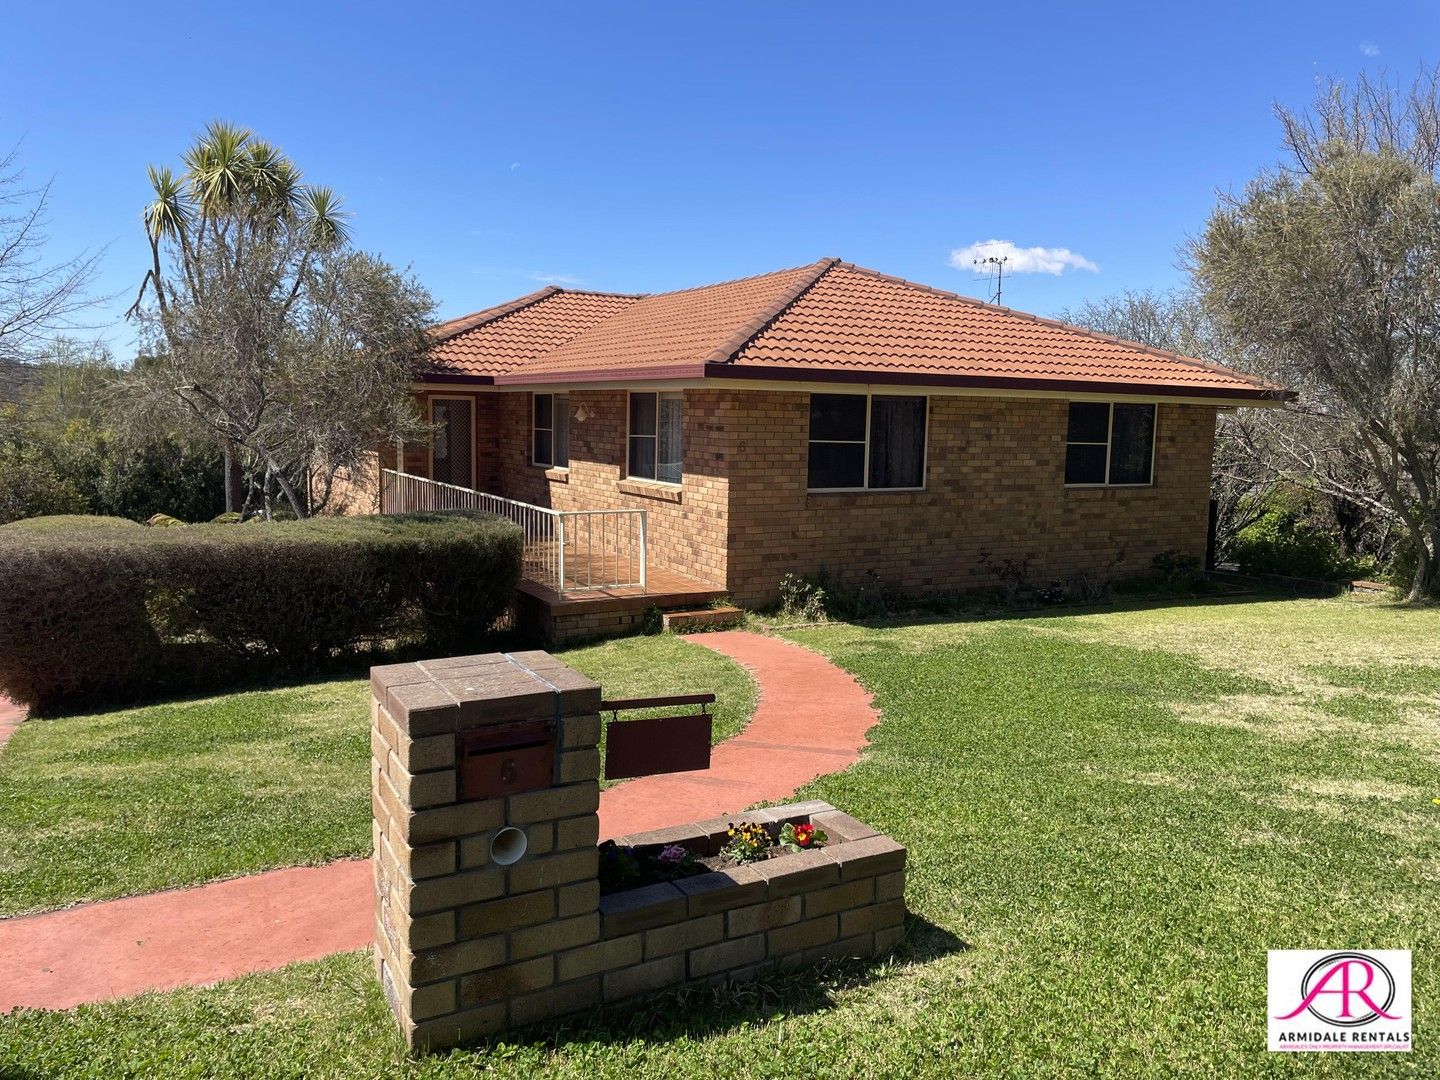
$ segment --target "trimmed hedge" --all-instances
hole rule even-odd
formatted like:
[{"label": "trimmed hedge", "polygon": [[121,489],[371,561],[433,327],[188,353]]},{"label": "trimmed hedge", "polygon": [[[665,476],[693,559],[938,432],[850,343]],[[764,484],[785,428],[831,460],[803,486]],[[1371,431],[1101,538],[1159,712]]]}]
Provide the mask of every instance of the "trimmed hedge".
[{"label": "trimmed hedge", "polygon": [[131,700],[163,690],[220,688],[242,676],[274,672],[293,677],[349,653],[393,651],[420,645],[437,654],[464,652],[474,646],[510,602],[520,575],[522,535],[516,524],[494,516],[459,511],[362,518],[323,518],[239,528],[219,524],[157,529],[89,521],[81,529],[38,518],[0,528],[0,692],[37,710],[95,700]]}]

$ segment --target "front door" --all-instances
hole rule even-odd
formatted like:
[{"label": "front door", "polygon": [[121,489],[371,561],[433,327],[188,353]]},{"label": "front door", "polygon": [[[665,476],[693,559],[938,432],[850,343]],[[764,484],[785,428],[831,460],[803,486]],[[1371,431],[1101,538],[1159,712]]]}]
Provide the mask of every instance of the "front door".
[{"label": "front door", "polygon": [[466,488],[474,488],[474,403],[472,398],[445,397],[430,399],[431,421],[434,427],[431,455],[431,479]]}]

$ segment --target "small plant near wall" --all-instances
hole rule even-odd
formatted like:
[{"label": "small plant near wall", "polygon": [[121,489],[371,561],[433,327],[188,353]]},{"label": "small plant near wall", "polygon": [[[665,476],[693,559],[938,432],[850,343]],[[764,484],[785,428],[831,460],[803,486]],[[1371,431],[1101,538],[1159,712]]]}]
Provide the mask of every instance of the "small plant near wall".
[{"label": "small plant near wall", "polygon": [[732,823],[728,828],[727,834],[728,838],[727,842],[720,850],[720,855],[738,863],[754,862],[766,857],[766,853],[773,845],[773,839],[764,824],[753,822],[742,822],[737,825]]},{"label": "small plant near wall", "polygon": [[805,622],[821,622],[827,619],[827,593],[824,587],[799,575],[791,573],[784,576],[779,583],[780,613],[783,617]]},{"label": "small plant near wall", "polygon": [[794,824],[787,822],[780,831],[779,842],[781,847],[793,853],[820,847],[828,843],[829,837],[825,832],[808,823]]},{"label": "small plant near wall", "polygon": [[981,551],[978,560],[981,566],[987,569],[998,581],[1003,599],[1007,603],[1014,603],[1018,600],[1028,584],[1031,567],[1031,557],[1027,555],[1018,560],[1008,557],[1001,559],[995,559],[989,551]]}]

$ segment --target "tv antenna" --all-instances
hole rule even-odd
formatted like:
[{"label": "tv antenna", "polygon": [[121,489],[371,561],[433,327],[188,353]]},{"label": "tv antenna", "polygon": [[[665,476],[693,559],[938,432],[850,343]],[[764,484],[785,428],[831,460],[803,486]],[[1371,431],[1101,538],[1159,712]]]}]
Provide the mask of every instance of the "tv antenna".
[{"label": "tv antenna", "polygon": [[1004,265],[1008,262],[1008,256],[988,256],[972,260],[972,264],[979,268],[993,268],[981,271],[991,275],[993,283],[993,296],[990,303],[1000,306],[1003,284]]}]

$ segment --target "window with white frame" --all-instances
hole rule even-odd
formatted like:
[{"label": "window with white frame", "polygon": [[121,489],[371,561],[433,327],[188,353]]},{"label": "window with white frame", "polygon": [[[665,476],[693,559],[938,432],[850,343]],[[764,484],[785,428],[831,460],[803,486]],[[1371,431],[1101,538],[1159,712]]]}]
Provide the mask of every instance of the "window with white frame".
[{"label": "window with white frame", "polygon": [[1066,445],[1065,484],[1075,486],[1144,486],[1153,483],[1156,405],[1151,404],[1070,402]]},{"label": "window with white frame", "polygon": [[683,459],[683,400],[681,392],[631,392],[629,396],[629,412],[627,462],[627,476],[634,478],[677,484],[681,482]]},{"label": "window with white frame", "polygon": [[568,395],[561,393],[537,393],[533,395],[532,418],[532,463],[538,466],[557,468],[568,468],[568,432],[569,420]]},{"label": "window with white frame", "polygon": [[807,488],[813,491],[915,489],[924,488],[928,398],[920,396],[845,394],[811,394]]}]

